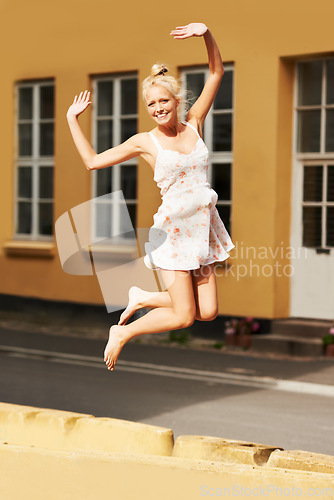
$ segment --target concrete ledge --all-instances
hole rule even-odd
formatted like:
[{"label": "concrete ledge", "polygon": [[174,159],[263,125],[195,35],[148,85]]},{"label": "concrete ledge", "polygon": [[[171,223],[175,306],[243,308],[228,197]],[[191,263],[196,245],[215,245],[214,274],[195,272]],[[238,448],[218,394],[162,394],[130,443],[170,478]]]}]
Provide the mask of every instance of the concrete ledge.
[{"label": "concrete ledge", "polygon": [[[283,450],[285,451],[276,450],[269,456],[268,465],[274,467],[281,467],[287,469],[299,470],[334,474],[334,456],[330,456],[322,454],[314,453],[298,450]],[[334,483],[334,476],[333,478],[333,485]]]},{"label": "concrete ledge", "polygon": [[273,319],[271,326],[271,332],[276,334],[283,335],[292,336],[295,338],[300,336],[302,337],[317,338],[321,339],[324,335],[328,334],[329,329],[332,325],[332,320],[319,320],[308,318],[283,318],[281,319]]},{"label": "concrete ledge", "polygon": [[333,475],[277,469],[268,467],[237,466],[214,462],[190,460],[172,457],[140,457],[135,455],[56,451],[33,448],[1,445],[0,450],[1,473],[0,478],[0,498],[11,500],[22,498],[26,500],[93,500],[105,498],[119,500],[185,500],[205,497],[264,496],[270,499],[287,496],[333,498]]},{"label": "concrete ledge", "polygon": [[324,352],[322,340],[317,338],[290,337],[286,335],[273,334],[252,334],[252,348],[259,352],[278,353],[291,356],[309,357],[310,356],[322,356]]},{"label": "concrete ledge", "polygon": [[15,445],[33,446],[56,450],[84,450],[133,453],[171,456],[174,442],[173,431],[165,428],[127,421],[108,418],[96,418],[90,415],[56,410],[52,410],[0,403],[0,442]]},{"label": "concrete ledge", "polygon": [[173,449],[173,432],[169,429],[126,421],[106,418],[96,418],[91,415],[0,403],[0,499],[14,500],[23,497],[27,500],[94,500],[106,497],[119,500],[182,500],[218,496],[264,496],[271,499],[286,496],[334,498],[334,457],[300,451],[285,451],[281,448],[261,444],[203,436],[179,436]]},{"label": "concrete ledge", "polygon": [[156,426],[109,418],[95,418],[91,419],[80,419],[73,430],[71,438],[71,448],[78,449],[98,450],[108,452],[133,453],[166,456],[171,456],[173,448],[174,438],[172,430]]},{"label": "concrete ledge", "polygon": [[229,440],[207,436],[195,436],[188,435],[184,436],[179,436],[176,440],[172,456],[177,457],[216,461],[233,464],[240,464],[257,465],[261,466],[267,463],[268,459],[273,451],[277,449],[283,450],[283,448],[248,442],[243,441]]}]

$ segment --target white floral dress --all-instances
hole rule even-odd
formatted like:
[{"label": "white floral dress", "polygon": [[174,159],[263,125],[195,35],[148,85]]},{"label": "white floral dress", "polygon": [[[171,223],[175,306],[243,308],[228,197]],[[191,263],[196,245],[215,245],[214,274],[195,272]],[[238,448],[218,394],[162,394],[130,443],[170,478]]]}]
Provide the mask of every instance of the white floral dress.
[{"label": "white floral dress", "polygon": [[145,250],[147,254],[144,258],[145,265],[151,269],[186,270],[197,269],[203,265],[207,265],[216,261],[224,261],[230,256],[227,252],[235,247],[218,213],[216,206],[218,195],[210,186],[208,179],[209,152],[204,142],[195,128],[189,122],[184,122],[194,130],[199,138],[191,154],[184,154],[177,151],[163,149],[153,133],[149,133],[158,150],[154,175],[154,179],[161,191],[162,203],[157,212],[153,217],[154,223],[149,232],[149,241],[145,243]]}]

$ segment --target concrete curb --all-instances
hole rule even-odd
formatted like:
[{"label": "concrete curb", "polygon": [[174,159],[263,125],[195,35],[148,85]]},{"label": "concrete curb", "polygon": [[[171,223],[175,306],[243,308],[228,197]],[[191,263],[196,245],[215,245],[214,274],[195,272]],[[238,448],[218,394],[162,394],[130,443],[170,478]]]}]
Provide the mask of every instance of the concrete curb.
[{"label": "concrete curb", "polygon": [[286,469],[300,470],[307,471],[334,474],[334,456],[330,456],[322,454],[314,453],[298,450],[276,450],[269,456],[268,465],[274,467],[282,467]]},{"label": "concrete curb", "polygon": [[6,442],[13,445],[33,446],[56,450],[85,450],[109,452],[121,452],[166,456],[171,456],[174,440],[172,430],[156,426],[109,418],[98,418],[88,415],[63,411],[29,407],[4,403],[0,403],[0,442]]},{"label": "concrete curb", "polygon": [[27,500],[83,500],[94,500],[104,497],[120,500],[144,499],[149,500],[191,500],[205,496],[265,496],[269,498],[289,496],[334,498],[334,457],[300,451],[285,451],[281,448],[261,444],[222,439],[208,436],[180,436],[173,447],[173,432],[169,429],[126,421],[106,418],[96,418],[91,415],[0,403],[0,499],[16,500],[22,496]]},{"label": "concrete curb", "polygon": [[176,439],[172,455],[176,457],[188,458],[204,460],[210,460],[233,464],[240,464],[257,465],[261,466],[266,464],[272,452],[277,449],[282,450],[284,448],[242,441],[232,440],[227,440],[219,438],[207,436],[195,436],[187,435],[185,436],[180,436]]}]

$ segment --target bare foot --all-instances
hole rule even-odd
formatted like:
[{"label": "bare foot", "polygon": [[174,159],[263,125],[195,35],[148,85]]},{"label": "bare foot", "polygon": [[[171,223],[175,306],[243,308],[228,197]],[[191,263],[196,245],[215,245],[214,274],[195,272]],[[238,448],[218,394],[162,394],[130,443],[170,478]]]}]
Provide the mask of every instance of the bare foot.
[{"label": "bare foot", "polygon": [[126,327],[125,326],[113,325],[109,331],[109,339],[105,348],[104,355],[104,360],[109,370],[113,370],[114,368],[120,353],[125,343],[124,338],[122,334],[122,330]]},{"label": "bare foot", "polygon": [[128,305],[121,315],[119,320],[118,325],[124,325],[131,316],[139,309],[143,307],[142,300],[147,297],[148,292],[146,292],[140,288],[136,286],[132,286],[129,290],[129,301]]}]

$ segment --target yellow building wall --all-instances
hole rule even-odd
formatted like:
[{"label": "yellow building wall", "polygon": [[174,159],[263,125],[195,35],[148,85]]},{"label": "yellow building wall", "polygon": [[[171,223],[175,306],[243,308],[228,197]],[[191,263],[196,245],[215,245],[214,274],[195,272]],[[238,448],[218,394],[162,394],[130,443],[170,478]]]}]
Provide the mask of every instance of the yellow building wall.
[{"label": "yellow building wall", "polygon": [[[169,36],[169,32],[176,26],[195,21],[205,22],[215,36],[225,62],[232,62],[235,68],[234,97],[232,241],[238,246],[231,254],[229,270],[218,269],[219,314],[246,315],[268,318],[289,316],[289,277],[275,275],[272,267],[276,261],[282,266],[290,264],[284,249],[289,246],[291,208],[291,190],[294,58],[334,52],[332,33],[333,1],[329,0],[316,4],[310,0],[281,1],[253,0],[214,0],[206,5],[198,0],[181,3],[174,0],[161,4],[148,0],[141,8],[137,2],[76,1],[72,0],[52,2],[12,0],[0,2],[0,11],[3,24],[0,34],[1,46],[7,50],[2,63],[0,86],[2,97],[0,131],[2,155],[0,193],[1,226],[0,231],[0,293],[59,300],[102,304],[103,300],[96,277],[71,276],[62,271],[55,245],[53,257],[10,256],[3,246],[13,239],[14,169],[14,89],[16,81],[34,79],[54,78],[56,91],[54,220],[66,211],[92,197],[92,173],[87,172],[73,144],[66,121],[66,111],[76,93],[91,86],[91,76],[118,72],[137,71],[140,82],[145,78],[154,62],[163,60],[173,68],[207,64],[204,41],[199,39],[180,41]],[[160,202],[160,197],[150,166],[139,160],[138,177],[138,227],[150,227]],[[139,131],[149,130],[153,125],[146,112],[143,102],[139,100]],[[80,120],[87,137],[91,139],[91,109]],[[278,250],[279,257],[271,257]]]}]

